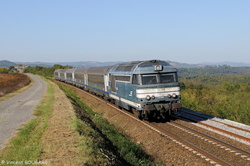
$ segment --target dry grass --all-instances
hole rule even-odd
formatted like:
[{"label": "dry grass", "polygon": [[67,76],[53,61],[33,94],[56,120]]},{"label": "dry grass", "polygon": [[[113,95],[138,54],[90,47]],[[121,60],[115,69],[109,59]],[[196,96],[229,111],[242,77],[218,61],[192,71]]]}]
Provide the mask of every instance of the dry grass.
[{"label": "dry grass", "polygon": [[31,82],[30,78],[26,75],[17,73],[9,73],[7,74],[3,73],[5,74],[0,74],[0,97],[12,92],[16,91],[21,88],[27,85]]},{"label": "dry grass", "polygon": [[5,95],[1,97],[0,98],[0,102],[12,97],[30,88],[30,86],[31,88],[34,83],[34,82],[35,81],[31,80],[30,84],[27,85],[23,87],[16,91],[14,91]]},{"label": "dry grass", "polygon": [[79,144],[78,135],[74,128],[73,123],[74,119],[76,118],[74,113],[74,109],[70,102],[62,91],[58,87],[58,86],[53,83],[53,88],[55,92],[55,102],[52,108],[51,113],[51,117],[48,122],[48,127],[45,132],[42,138],[42,154],[41,159],[47,161],[48,165],[58,166],[63,165],[76,165],[74,166],[80,165],[84,162],[81,153],[84,151]]}]

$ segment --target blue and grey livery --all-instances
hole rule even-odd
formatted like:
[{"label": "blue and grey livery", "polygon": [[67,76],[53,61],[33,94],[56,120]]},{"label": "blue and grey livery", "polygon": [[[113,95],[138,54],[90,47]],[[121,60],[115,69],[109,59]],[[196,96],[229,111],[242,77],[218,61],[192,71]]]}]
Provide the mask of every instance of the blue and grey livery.
[{"label": "blue and grey livery", "polygon": [[118,65],[99,67],[69,69],[59,69],[54,72],[54,78],[58,80],[66,82],[82,88],[108,100],[120,107],[131,111],[141,119],[150,119],[153,117],[158,117],[167,118],[168,116],[182,107],[180,101],[181,98],[180,93],[180,86],[177,75],[177,70],[164,61],[156,60],[151,60],[149,61],[136,61],[117,64]]}]

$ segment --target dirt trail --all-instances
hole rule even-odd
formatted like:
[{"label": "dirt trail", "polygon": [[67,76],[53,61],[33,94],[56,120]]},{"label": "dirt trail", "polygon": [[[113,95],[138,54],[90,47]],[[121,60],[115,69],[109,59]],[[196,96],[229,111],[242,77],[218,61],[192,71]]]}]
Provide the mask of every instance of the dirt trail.
[{"label": "dirt trail", "polygon": [[47,85],[45,81],[44,81],[39,77],[29,74],[28,75],[34,82],[34,84],[28,89],[22,92],[17,95],[0,102],[0,149],[4,147],[4,143],[13,136],[13,132],[20,128],[20,125],[25,122],[34,117],[32,114],[36,106],[39,102],[45,92],[47,88]]},{"label": "dirt trail", "polygon": [[68,165],[72,165],[76,166],[78,165],[82,165],[83,162],[80,154],[78,137],[76,132],[73,128],[73,121],[75,117],[74,111],[73,107],[70,102],[65,95],[59,88],[58,86],[53,83],[55,102],[51,111],[51,117],[48,123],[48,127],[42,139],[43,147],[42,146],[43,151],[42,154],[41,159],[45,161],[50,165],[57,166]]}]

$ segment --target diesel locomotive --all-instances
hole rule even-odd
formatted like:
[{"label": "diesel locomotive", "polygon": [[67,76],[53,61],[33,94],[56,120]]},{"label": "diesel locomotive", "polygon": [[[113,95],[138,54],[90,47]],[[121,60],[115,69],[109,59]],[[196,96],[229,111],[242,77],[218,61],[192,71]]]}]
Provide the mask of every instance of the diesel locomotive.
[{"label": "diesel locomotive", "polygon": [[132,112],[141,119],[150,120],[154,118],[161,118],[165,119],[173,113],[178,111],[181,107],[180,83],[178,81],[177,70],[174,68],[167,62],[159,60],[151,60],[147,61],[136,61],[121,63],[116,65],[100,67],[81,68],[69,69],[59,69],[54,71],[54,79],[65,82],[81,88],[97,95],[115,104],[119,107]]}]

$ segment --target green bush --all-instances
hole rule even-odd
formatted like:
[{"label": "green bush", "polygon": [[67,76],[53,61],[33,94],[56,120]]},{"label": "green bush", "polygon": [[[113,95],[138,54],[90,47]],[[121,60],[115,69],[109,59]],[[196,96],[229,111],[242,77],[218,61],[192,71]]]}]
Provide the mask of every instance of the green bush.
[{"label": "green bush", "polygon": [[[206,81],[204,81],[204,76],[197,76],[194,78],[190,78],[188,79],[183,77],[179,80],[185,85],[185,89],[181,89],[182,99],[182,103],[184,107],[205,113],[220,117],[229,119],[243,123],[250,124],[250,92],[249,94],[250,84],[245,80],[250,80],[250,75],[213,75],[213,77],[207,77]],[[213,81],[217,79],[217,82]]]}]

